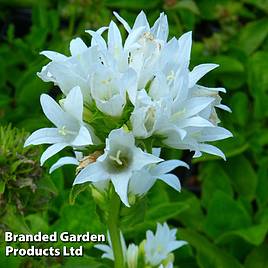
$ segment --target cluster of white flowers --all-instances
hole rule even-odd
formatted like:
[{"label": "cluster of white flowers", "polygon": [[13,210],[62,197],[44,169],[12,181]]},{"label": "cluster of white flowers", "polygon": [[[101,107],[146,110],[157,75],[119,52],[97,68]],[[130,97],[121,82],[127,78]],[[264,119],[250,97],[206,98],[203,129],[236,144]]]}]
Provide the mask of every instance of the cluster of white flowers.
[{"label": "cluster of white flowers", "polygon": [[[124,259],[127,268],[136,268],[140,267],[155,268],[173,268],[174,255],[171,253],[175,250],[187,244],[187,242],[180,240],[176,240],[176,235],[177,229],[169,229],[168,225],[165,223],[162,225],[158,223],[157,228],[155,235],[150,229],[146,233],[146,239],[138,246],[132,243],[127,248],[125,240],[121,233],[121,243],[123,251]],[[112,245],[109,234],[108,235],[108,245],[99,244],[94,247],[104,252],[101,258],[106,258],[114,261],[114,257]]]},{"label": "cluster of white flowers", "polygon": [[[218,93],[226,91],[222,88],[209,88],[196,84],[205,74],[217,67],[217,64],[201,64],[189,71],[190,54],[192,39],[190,31],[178,39],[174,37],[168,41],[168,24],[166,15],[162,13],[151,28],[145,15],[142,11],[136,19],[132,29],[125,20],[115,13],[116,18],[122,23],[127,33],[124,43],[118,27],[112,20],[108,27],[103,27],[95,31],[85,31],[92,36],[91,45],[87,46],[79,37],[70,42],[70,57],[51,51],[45,51],[41,53],[51,60],[38,74],[40,78],[47,82],[51,81],[61,89],[65,97],[58,103],[45,93],[41,97],[41,104],[46,117],[56,126],[52,128],[44,128],[36,131],[27,140],[24,145],[51,144],[41,157],[41,164],[67,146],[72,147],[76,157],[63,157],[51,167],[51,172],[64,164],[78,165],[80,171],[75,179],[74,184],[90,182],[103,191],[112,183],[116,191],[125,205],[129,206],[128,194],[143,195],[148,191],[157,179],[161,179],[175,189],[180,190],[179,178],[167,173],[179,166],[187,166],[184,162],[177,160],[163,161],[157,153],[152,154],[152,147],[170,147],[178,149],[187,149],[195,152],[194,156],[198,157],[204,152],[224,157],[223,152],[206,142],[224,139],[232,135],[229,131],[217,125],[219,121],[215,109],[220,108],[228,111],[230,109],[222,104]],[[102,35],[105,31],[108,33],[107,43]],[[84,159],[90,157],[86,165]],[[92,157],[92,150],[97,148]]]}]

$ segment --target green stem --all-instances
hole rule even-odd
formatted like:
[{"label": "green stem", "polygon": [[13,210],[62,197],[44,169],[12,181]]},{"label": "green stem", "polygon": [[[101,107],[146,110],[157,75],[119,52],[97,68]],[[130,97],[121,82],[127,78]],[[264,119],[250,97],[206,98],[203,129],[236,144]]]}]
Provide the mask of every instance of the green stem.
[{"label": "green stem", "polygon": [[111,196],[110,207],[110,209],[108,219],[108,229],[110,234],[112,245],[114,256],[114,267],[117,268],[124,268],[124,260],[121,242],[120,237],[120,232],[118,228],[118,222],[121,202],[119,196],[115,193],[114,188]]},{"label": "green stem", "polygon": [[152,154],[153,143],[153,139],[149,139],[144,142],[145,146],[146,152]]}]

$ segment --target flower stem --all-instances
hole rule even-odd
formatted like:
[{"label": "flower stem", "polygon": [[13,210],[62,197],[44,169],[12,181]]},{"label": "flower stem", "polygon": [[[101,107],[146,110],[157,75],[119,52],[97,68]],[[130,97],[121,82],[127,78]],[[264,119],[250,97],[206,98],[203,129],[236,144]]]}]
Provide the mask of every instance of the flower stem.
[{"label": "flower stem", "polygon": [[118,222],[121,202],[119,197],[116,193],[114,189],[113,188],[112,192],[110,204],[110,209],[108,219],[108,229],[110,234],[112,245],[114,257],[114,267],[117,268],[124,268],[124,260],[121,242],[120,237],[120,232],[118,228]]},{"label": "flower stem", "polygon": [[153,143],[153,139],[149,139],[145,142],[144,143],[146,152],[152,154]]}]

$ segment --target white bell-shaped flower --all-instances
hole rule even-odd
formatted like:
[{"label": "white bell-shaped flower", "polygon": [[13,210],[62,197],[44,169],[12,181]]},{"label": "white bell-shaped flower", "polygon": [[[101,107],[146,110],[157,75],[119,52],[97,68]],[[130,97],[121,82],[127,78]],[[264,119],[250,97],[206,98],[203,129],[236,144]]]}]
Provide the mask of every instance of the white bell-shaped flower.
[{"label": "white bell-shaped flower", "polygon": [[188,168],[190,167],[184,162],[179,160],[168,160],[155,165],[149,165],[143,168],[142,170],[134,172],[130,180],[129,188],[129,192],[138,195],[142,195],[146,194],[158,179],[164,182],[174,189],[180,192],[181,188],[179,179],[176,175],[168,173],[176,168],[182,166]]},{"label": "white bell-shaped flower", "polygon": [[115,190],[124,204],[129,207],[128,198],[128,185],[133,172],[141,169],[146,165],[160,162],[162,159],[151,154],[145,153],[139,148],[135,146],[135,140],[133,135],[131,132],[127,132],[122,128],[111,131],[111,132],[106,140],[106,146],[104,154],[99,157],[94,163],[90,164],[81,171],[77,176],[73,184],[80,184],[88,181],[92,182],[105,181],[110,180],[114,186]]},{"label": "white bell-shaped flower", "polygon": [[71,56],[69,57],[56,52],[50,51],[44,51],[40,53],[47,57],[52,61],[42,68],[41,72],[37,73],[42,80],[46,82],[54,82],[54,84],[58,85],[64,94],[67,95],[74,86],[79,86],[83,95],[85,102],[91,102],[90,87],[90,83],[91,75],[95,68],[95,64],[100,63],[100,59],[99,54],[96,47],[87,47],[84,42],[80,38],[76,38],[71,41],[70,46]]},{"label": "white bell-shaped flower", "polygon": [[157,225],[157,229],[155,234],[151,231],[150,230],[146,232],[146,241],[144,246],[146,263],[153,266],[160,265],[162,261],[163,261],[167,258],[168,258],[169,253],[181,247],[186,244],[188,243],[184,241],[180,241],[176,240],[176,234],[177,230],[175,229],[169,229],[168,225],[165,223],[162,225],[158,223]]},{"label": "white bell-shaped flower", "polygon": [[42,108],[46,116],[56,127],[54,128],[43,128],[38,130],[31,134],[25,142],[25,146],[43,144],[52,144],[42,155],[40,160],[42,165],[46,160],[60,151],[67,146],[71,146],[75,148],[93,144],[91,132],[92,130],[83,121],[83,97],[79,87],[74,87],[69,93],[63,103],[62,107],[55,102],[49,95],[42,94],[40,99]]}]

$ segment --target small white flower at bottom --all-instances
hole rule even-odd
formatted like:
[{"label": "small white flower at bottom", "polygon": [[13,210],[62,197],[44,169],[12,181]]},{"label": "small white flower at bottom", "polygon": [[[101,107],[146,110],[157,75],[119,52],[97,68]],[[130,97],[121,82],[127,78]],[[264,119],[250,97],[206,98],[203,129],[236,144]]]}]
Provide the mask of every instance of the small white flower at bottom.
[{"label": "small white flower at bottom", "polygon": [[157,229],[155,235],[150,230],[146,232],[146,241],[144,246],[146,263],[147,263],[153,266],[160,265],[162,261],[164,261],[172,251],[181,247],[186,244],[188,243],[184,241],[177,241],[176,239],[176,235],[177,229],[169,229],[168,225],[165,223],[162,225],[158,223],[157,225]]}]

